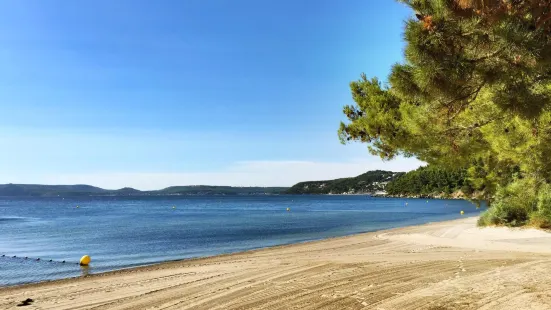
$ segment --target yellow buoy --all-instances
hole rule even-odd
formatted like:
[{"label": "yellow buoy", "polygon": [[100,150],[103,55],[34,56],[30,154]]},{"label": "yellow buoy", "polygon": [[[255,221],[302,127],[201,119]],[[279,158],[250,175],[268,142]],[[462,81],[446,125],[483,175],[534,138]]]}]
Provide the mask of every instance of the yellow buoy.
[{"label": "yellow buoy", "polygon": [[286,208],[286,211],[290,211],[290,208]]},{"label": "yellow buoy", "polygon": [[461,212],[460,210],[460,214],[463,215],[464,213],[463,209]]},{"label": "yellow buoy", "polygon": [[80,260],[80,265],[83,266],[88,266],[90,264],[91,260],[90,256],[88,255],[84,255]]}]

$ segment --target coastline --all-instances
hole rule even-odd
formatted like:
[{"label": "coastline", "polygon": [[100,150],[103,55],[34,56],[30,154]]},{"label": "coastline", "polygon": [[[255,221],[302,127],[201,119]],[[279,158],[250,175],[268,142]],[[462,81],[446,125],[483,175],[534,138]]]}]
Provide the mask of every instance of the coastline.
[{"label": "coastline", "polygon": [[520,308],[543,309],[551,307],[550,276],[545,275],[551,266],[551,234],[533,229],[475,228],[477,216],[461,219],[359,234],[208,257],[169,262],[109,272],[82,277],[0,288],[0,309],[15,309],[18,302],[27,298],[35,299],[34,305],[27,308],[54,309],[139,309],[153,307],[165,309],[286,309],[292,308],[311,309],[356,309],[381,307],[387,309],[474,309],[486,304],[488,308],[511,309]]}]

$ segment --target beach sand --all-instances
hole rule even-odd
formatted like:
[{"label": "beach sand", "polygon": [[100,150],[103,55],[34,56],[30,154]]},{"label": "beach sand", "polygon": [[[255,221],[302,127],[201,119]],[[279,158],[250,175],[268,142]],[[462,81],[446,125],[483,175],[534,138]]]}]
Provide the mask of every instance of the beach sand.
[{"label": "beach sand", "polygon": [[[436,223],[357,235],[206,258],[168,263],[78,278],[0,289],[0,309],[294,309],[547,309],[551,309],[551,234],[533,229],[517,230],[502,228],[476,228],[476,217]],[[16,307],[17,302],[31,297],[34,301],[30,306]]]}]

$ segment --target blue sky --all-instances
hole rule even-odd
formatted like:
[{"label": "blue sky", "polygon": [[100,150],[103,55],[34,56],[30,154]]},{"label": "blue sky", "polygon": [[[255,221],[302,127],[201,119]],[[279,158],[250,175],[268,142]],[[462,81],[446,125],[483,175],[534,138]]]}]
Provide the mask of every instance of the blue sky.
[{"label": "blue sky", "polygon": [[364,72],[369,76],[386,77],[392,64],[402,60],[402,22],[411,14],[402,4],[389,0],[291,0],[269,1],[241,0],[117,0],[73,1],[7,0],[0,3],[0,143],[0,183],[85,183],[111,188],[130,186],[143,189],[190,184],[243,185],[289,185],[302,180],[351,176],[376,168],[403,171],[416,168],[421,163],[410,158],[385,163],[369,155],[364,144],[341,146],[336,134],[343,105],[352,103],[347,84]]}]

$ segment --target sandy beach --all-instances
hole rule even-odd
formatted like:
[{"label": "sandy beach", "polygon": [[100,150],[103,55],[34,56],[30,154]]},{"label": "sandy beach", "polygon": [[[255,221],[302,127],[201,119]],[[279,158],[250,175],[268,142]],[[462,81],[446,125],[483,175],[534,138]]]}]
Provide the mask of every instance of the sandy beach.
[{"label": "sandy beach", "polygon": [[[174,262],[84,277],[0,289],[0,309],[430,309],[551,309],[551,234],[533,229],[476,228],[476,217],[459,220],[435,223],[305,243],[192,260]],[[18,302],[30,297],[35,301],[29,306],[17,307]]]}]

